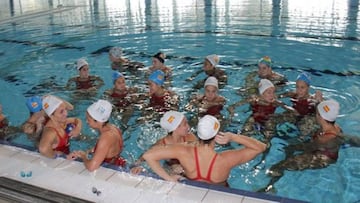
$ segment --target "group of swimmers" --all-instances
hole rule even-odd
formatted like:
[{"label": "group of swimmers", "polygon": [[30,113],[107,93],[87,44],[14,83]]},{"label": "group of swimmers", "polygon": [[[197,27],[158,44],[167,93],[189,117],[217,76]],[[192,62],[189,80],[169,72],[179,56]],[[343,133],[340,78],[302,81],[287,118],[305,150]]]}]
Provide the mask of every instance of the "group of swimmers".
[{"label": "group of swimmers", "polygon": [[[223,88],[227,81],[226,72],[217,67],[221,58],[215,54],[207,56],[204,61],[203,70],[207,77],[195,84],[195,88],[204,87],[204,95],[194,95],[184,109],[188,111],[195,111],[196,115],[191,118],[189,123],[185,114],[179,112],[179,98],[175,92],[168,89],[171,85],[172,69],[165,65],[165,54],[159,52],[153,56],[153,65],[149,67],[147,76],[149,90],[148,94],[142,93],[136,88],[126,86],[126,76],[144,65],[122,57],[121,47],[113,47],[109,52],[109,58],[111,62],[113,87],[104,92],[104,97],[91,104],[86,111],[86,121],[90,127],[97,130],[100,135],[95,146],[90,150],[69,152],[69,139],[80,135],[83,126],[81,118],[68,118],[68,111],[74,108],[70,103],[54,95],[36,96],[27,99],[26,103],[30,111],[30,117],[22,126],[22,130],[27,134],[39,138],[38,149],[41,154],[50,158],[64,156],[68,159],[81,159],[88,170],[93,171],[100,167],[103,162],[124,167],[128,162],[120,156],[124,146],[122,132],[119,128],[109,122],[112,113],[117,112],[128,115],[122,117],[122,122],[127,123],[136,105],[141,101],[149,100],[145,105],[141,104],[141,109],[145,112],[156,112],[159,117],[152,117],[169,133],[159,140],[136,161],[131,167],[131,172],[136,174],[143,170],[139,165],[142,161],[146,161],[152,170],[165,180],[176,181],[183,177],[212,184],[217,184],[227,186],[227,179],[232,168],[240,164],[248,162],[260,154],[265,152],[272,137],[276,135],[276,125],[285,122],[291,122],[298,126],[301,132],[301,136],[311,138],[306,142],[300,142],[286,147],[287,158],[279,163],[271,167],[268,173],[272,178],[269,184],[262,191],[268,191],[272,189],[275,182],[281,177],[284,170],[302,170],[308,168],[321,168],[336,162],[340,146],[343,141],[340,127],[336,125],[335,121],[340,109],[339,104],[333,100],[324,100],[321,93],[317,91],[314,95],[310,94],[311,77],[306,73],[300,73],[296,81],[296,91],[276,95],[276,88],[286,85],[287,80],[284,76],[273,71],[271,58],[265,56],[258,61],[258,72],[249,74],[246,78],[246,87],[242,89],[242,93],[246,92],[246,99],[228,106],[230,121],[236,111],[236,107],[246,103],[250,104],[252,112],[239,133],[223,132],[226,128],[222,127],[223,117],[221,112],[227,100],[218,94],[219,88]],[[79,75],[69,80],[66,86],[72,87],[83,93],[95,92],[105,83],[100,77],[89,75],[89,62],[80,58],[77,62],[77,68]],[[244,146],[238,149],[225,151],[219,153],[214,150],[215,143],[222,145],[230,142],[234,142]],[[252,137],[254,131],[259,131],[264,135],[264,139],[259,140]],[[288,107],[280,98],[290,97],[293,105]],[[6,119],[0,111],[1,128],[6,128]],[[281,114],[274,114],[278,105],[286,110]],[[190,127],[196,126],[196,136],[190,132]],[[186,80],[191,82],[199,71]],[[160,164],[160,160],[166,160],[165,165]],[[313,120],[312,125],[307,124],[308,120]]]}]

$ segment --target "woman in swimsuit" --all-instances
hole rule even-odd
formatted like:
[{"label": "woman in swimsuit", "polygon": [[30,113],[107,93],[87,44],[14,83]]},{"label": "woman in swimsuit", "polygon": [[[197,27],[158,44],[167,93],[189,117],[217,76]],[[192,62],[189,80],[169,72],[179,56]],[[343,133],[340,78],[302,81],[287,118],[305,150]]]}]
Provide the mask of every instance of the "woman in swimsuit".
[{"label": "woman in swimsuit", "polygon": [[[237,135],[229,132],[225,133],[219,133],[220,124],[216,118],[209,115],[207,115],[200,119],[197,129],[198,135],[200,140],[198,144],[187,144],[183,143],[171,145],[153,147],[144,154],[143,157],[154,172],[164,179],[170,181],[176,181],[182,176],[176,175],[172,175],[166,172],[164,168],[160,164],[160,160],[173,159],[177,159],[183,168],[185,176],[189,179],[218,185],[227,185],[227,179],[232,168],[240,164],[245,163],[251,160],[266,149],[266,145],[261,142],[249,137],[241,135]],[[225,152],[217,153],[214,149],[216,141],[219,144],[226,144],[231,141],[241,144],[245,147],[240,149],[224,151]]]},{"label": "woman in swimsuit", "polygon": [[[51,95],[48,95],[43,98],[42,107],[45,112],[49,118],[48,122],[46,124],[43,129],[41,136],[40,141],[38,148],[40,153],[45,156],[51,158],[55,158],[60,155],[69,154],[69,141],[70,137],[77,137],[80,133],[82,127],[82,123],[80,119],[76,118],[68,118],[68,108],[66,102],[59,98]],[[72,124],[72,130],[67,132],[68,126]]]},{"label": "woman in swimsuit", "polygon": [[93,171],[99,168],[102,163],[106,163],[122,167],[125,166],[126,161],[120,155],[123,149],[123,141],[122,134],[121,130],[114,125],[110,124],[108,120],[109,120],[112,111],[112,107],[111,103],[105,100],[98,100],[98,101],[89,106],[87,110],[86,117],[87,122],[90,127],[99,131],[100,136],[95,146],[91,151],[93,154],[91,160],[88,156],[88,153],[81,151],[76,151],[71,153],[68,157],[70,157],[73,159],[79,158],[83,160],[85,166],[89,171]]},{"label": "woman in swimsuit", "polygon": [[157,70],[161,70],[165,75],[165,80],[168,81],[172,74],[172,70],[171,68],[166,66],[165,63],[165,57],[166,57],[164,53],[160,52],[159,52],[153,56],[152,59],[152,66],[150,66],[148,71],[150,74],[155,71]]},{"label": "woman in swimsuit", "polygon": [[266,137],[269,138],[273,135],[274,127],[274,121],[270,118],[274,115],[276,110],[279,106],[289,111],[293,111],[293,108],[286,105],[277,99],[275,93],[275,87],[272,82],[266,79],[261,79],[258,87],[259,95],[254,95],[248,99],[240,101],[228,107],[228,110],[230,114],[230,117],[233,117],[235,108],[246,103],[250,103],[251,109],[252,109],[252,113],[245,123],[242,129],[242,133],[252,135],[256,129],[266,129]]},{"label": "woman in swimsuit", "polygon": [[321,128],[319,132],[315,134],[310,142],[294,145],[290,145],[285,148],[286,156],[285,160],[281,161],[269,169],[268,174],[272,178],[269,184],[264,188],[259,191],[269,192],[274,189],[274,185],[282,176],[285,170],[289,170],[294,171],[294,170],[317,169],[324,168],[336,162],[338,157],[338,152],[340,148],[341,144],[343,144],[344,140],[341,129],[338,125],[335,124],[335,120],[339,113],[339,103],[333,100],[328,100],[320,103],[317,107],[316,119]]},{"label": "woman in swimsuit", "polygon": [[[189,143],[197,141],[197,137],[193,134],[189,132],[190,128],[186,118],[182,113],[175,111],[169,111],[164,114],[160,120],[160,124],[162,128],[166,130],[168,133],[166,136],[158,140],[153,146],[162,145],[170,145],[178,143]],[[179,168],[179,162],[175,159],[170,159],[165,162],[165,164],[172,169],[169,170],[173,173],[182,174],[183,170],[181,166]],[[132,174],[137,174],[141,172],[143,168],[139,166],[142,161],[145,161],[141,155],[140,158],[135,162],[134,166],[131,170]]]},{"label": "woman in swimsuit", "polygon": [[83,93],[88,92],[93,92],[93,93],[102,86],[104,85],[104,82],[100,77],[92,75],[89,75],[89,66],[88,62],[84,59],[80,58],[77,62],[77,69],[79,72],[79,76],[74,77],[68,80],[66,87],[68,89],[74,89],[79,90]]}]

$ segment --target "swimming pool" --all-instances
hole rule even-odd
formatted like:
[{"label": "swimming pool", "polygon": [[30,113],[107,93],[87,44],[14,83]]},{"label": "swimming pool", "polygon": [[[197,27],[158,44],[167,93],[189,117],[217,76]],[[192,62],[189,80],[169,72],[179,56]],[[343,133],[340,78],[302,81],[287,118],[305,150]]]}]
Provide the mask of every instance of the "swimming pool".
[{"label": "swimming pool", "polygon": [[[107,55],[102,48],[115,45],[123,47],[126,57],[150,65],[152,55],[162,49],[168,56],[166,64],[173,67],[173,90],[181,96],[181,108],[192,91],[192,84],[184,80],[200,67],[204,57],[215,52],[221,56],[221,64],[229,76],[228,85],[219,92],[228,99],[227,106],[242,98],[235,92],[244,84],[243,79],[255,66],[257,59],[268,54],[276,64],[275,70],[287,76],[293,82],[300,71],[309,72],[313,79],[313,89],[320,89],[326,97],[338,100],[341,105],[341,116],[337,121],[346,133],[358,136],[360,111],[359,70],[359,9],[358,1],[300,1],[240,1],[230,0],[222,2],[216,1],[197,1],[193,0],[181,1],[61,1],[56,2],[41,0],[35,5],[22,1],[14,2],[13,9],[5,2],[1,2],[0,27],[0,72],[2,95],[0,102],[12,125],[20,125],[28,115],[24,102],[26,97],[39,94],[52,93],[74,102],[76,110],[70,113],[85,120],[84,112],[92,99],[74,100],[71,92],[62,89],[68,79],[76,74],[74,63],[79,57],[87,57],[92,73],[101,76],[105,81],[105,85],[94,100],[99,97],[104,90],[111,87],[111,70]],[[275,186],[277,190],[276,195],[314,202],[355,202],[359,200],[360,183],[358,148],[350,147],[341,150],[339,159],[336,164],[322,170],[308,170],[300,172],[286,172],[284,176]],[[265,186],[269,179],[265,173],[266,169],[283,158],[280,148],[281,139],[274,139],[273,147],[265,162],[259,170],[252,169],[259,159],[234,169],[229,180],[231,187],[253,191]],[[134,159],[158,137],[162,134],[157,127],[150,124],[136,124],[136,113],[129,128],[123,133],[126,140],[123,155],[129,159]],[[72,141],[72,149],[92,146],[97,138],[93,132],[85,126],[84,134],[90,137],[84,141]],[[230,130],[240,129],[249,112],[243,107],[236,118],[236,122]],[[139,73],[138,79],[128,80],[129,85],[140,84],[142,88],[146,82]],[[25,136],[21,135],[11,141],[15,143],[32,144]],[[295,88],[292,82],[287,88]],[[14,14],[13,22],[8,19]]]}]

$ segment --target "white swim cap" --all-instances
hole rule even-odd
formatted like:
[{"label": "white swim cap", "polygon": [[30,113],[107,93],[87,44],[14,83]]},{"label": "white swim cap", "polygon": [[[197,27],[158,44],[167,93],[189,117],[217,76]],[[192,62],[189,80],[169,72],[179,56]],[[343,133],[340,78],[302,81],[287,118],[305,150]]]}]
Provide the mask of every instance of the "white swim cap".
[{"label": "white swim cap", "polygon": [[324,101],[318,104],[317,109],[321,117],[326,120],[331,122],[335,121],[339,113],[339,109],[340,109],[339,103],[334,100],[326,100],[328,101]]},{"label": "white swim cap", "polygon": [[91,117],[95,120],[99,122],[105,122],[109,120],[112,110],[112,106],[110,102],[106,100],[98,100],[98,101],[94,103],[87,108],[87,111]]},{"label": "white swim cap", "polygon": [[182,113],[175,111],[169,111],[165,113],[160,120],[160,123],[161,127],[169,132],[171,132],[175,130],[180,124],[184,118],[185,117]]},{"label": "white swim cap", "polygon": [[45,112],[48,116],[51,116],[53,113],[63,102],[62,100],[56,97],[51,95],[48,95],[44,97],[42,102],[43,108]]},{"label": "white swim cap", "polygon": [[217,66],[220,60],[220,58],[215,54],[210,55],[206,56],[206,58],[214,67]]},{"label": "white swim cap", "polygon": [[259,83],[259,88],[258,86],[259,94],[261,95],[269,88],[274,87],[273,83],[270,80],[266,79],[261,79]]},{"label": "white swim cap", "polygon": [[209,76],[205,82],[204,87],[204,88],[209,85],[214,86],[217,88],[218,88],[218,81],[215,77],[211,76],[210,77]]},{"label": "white swim cap", "polygon": [[77,70],[80,70],[83,66],[88,65],[88,62],[83,58],[82,58],[78,60],[77,63]]},{"label": "white swim cap", "polygon": [[206,115],[200,119],[198,125],[197,124],[197,129],[198,137],[202,140],[208,140],[214,137],[218,132],[220,128],[220,124],[218,120],[213,116],[210,115]]}]

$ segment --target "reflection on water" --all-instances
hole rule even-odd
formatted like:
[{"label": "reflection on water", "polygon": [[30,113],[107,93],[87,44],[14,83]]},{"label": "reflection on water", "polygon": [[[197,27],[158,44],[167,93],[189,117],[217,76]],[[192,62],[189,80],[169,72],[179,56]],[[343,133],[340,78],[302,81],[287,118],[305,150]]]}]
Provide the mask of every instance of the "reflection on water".
[{"label": "reflection on water", "polygon": [[[286,1],[274,0],[270,1],[232,0],[222,1],[204,0],[175,0],[169,1],[139,0],[103,1],[91,0],[60,1],[39,0],[37,1],[0,1],[0,84],[2,88],[1,104],[5,113],[12,125],[20,125],[28,115],[24,102],[26,97],[51,93],[70,101],[75,105],[75,110],[69,115],[78,117],[85,121],[85,109],[106,90],[112,87],[111,70],[107,52],[110,46],[119,46],[123,48],[124,57],[144,63],[147,67],[151,65],[151,56],[160,50],[166,53],[166,65],[173,68],[172,88],[180,97],[180,107],[182,111],[191,94],[203,93],[203,89],[193,91],[192,86],[206,76],[202,73],[191,82],[184,80],[202,68],[204,56],[216,53],[221,57],[220,64],[228,76],[228,85],[219,91],[227,100],[227,106],[244,98],[237,92],[244,86],[246,75],[256,69],[257,59],[268,54],[274,62],[274,70],[285,75],[290,82],[282,91],[294,90],[296,77],[303,70],[312,76],[311,92],[321,90],[325,97],[338,100],[341,105],[341,117],[337,120],[346,133],[357,135],[360,130],[359,120],[360,110],[360,73],[358,67],[360,62],[359,21],[359,0],[344,1],[340,0],[302,1],[292,0]],[[359,149],[350,147],[342,150],[337,164],[326,169],[310,171],[286,173],[283,179],[277,183],[278,195],[315,202],[321,202],[322,193],[339,202],[352,202],[357,200],[352,199],[360,190],[351,183],[360,181],[356,175]],[[122,129],[125,142],[124,156],[131,162],[160,137],[165,134],[156,123],[139,123],[138,118],[142,116],[140,107],[134,107],[135,111],[127,124],[120,122],[121,115],[114,115],[111,121]],[[250,163],[239,166],[231,172],[230,183],[232,187],[254,191],[264,186],[268,179],[264,171],[283,158],[282,148],[285,143],[281,138],[272,140],[272,148],[264,162],[259,157]],[[84,99],[75,99],[73,92],[64,90],[66,81],[77,74],[74,64],[80,57],[86,57],[91,67],[90,73],[104,78],[105,84],[95,96]],[[72,150],[91,147],[95,144],[98,134],[84,123],[85,128],[81,139],[71,141]],[[143,92],[147,92],[147,80],[142,69],[138,73],[126,75],[128,86],[136,86]],[[240,108],[229,127],[231,131],[238,132],[250,114],[248,105]],[[23,134],[15,138],[12,142],[33,145]],[[329,192],[326,185],[333,180],[338,183]],[[229,112],[223,111],[223,115],[227,116]],[[231,149],[239,146],[226,146]],[[317,184],[324,187],[312,187]],[[303,191],[308,191],[306,197]]]}]

